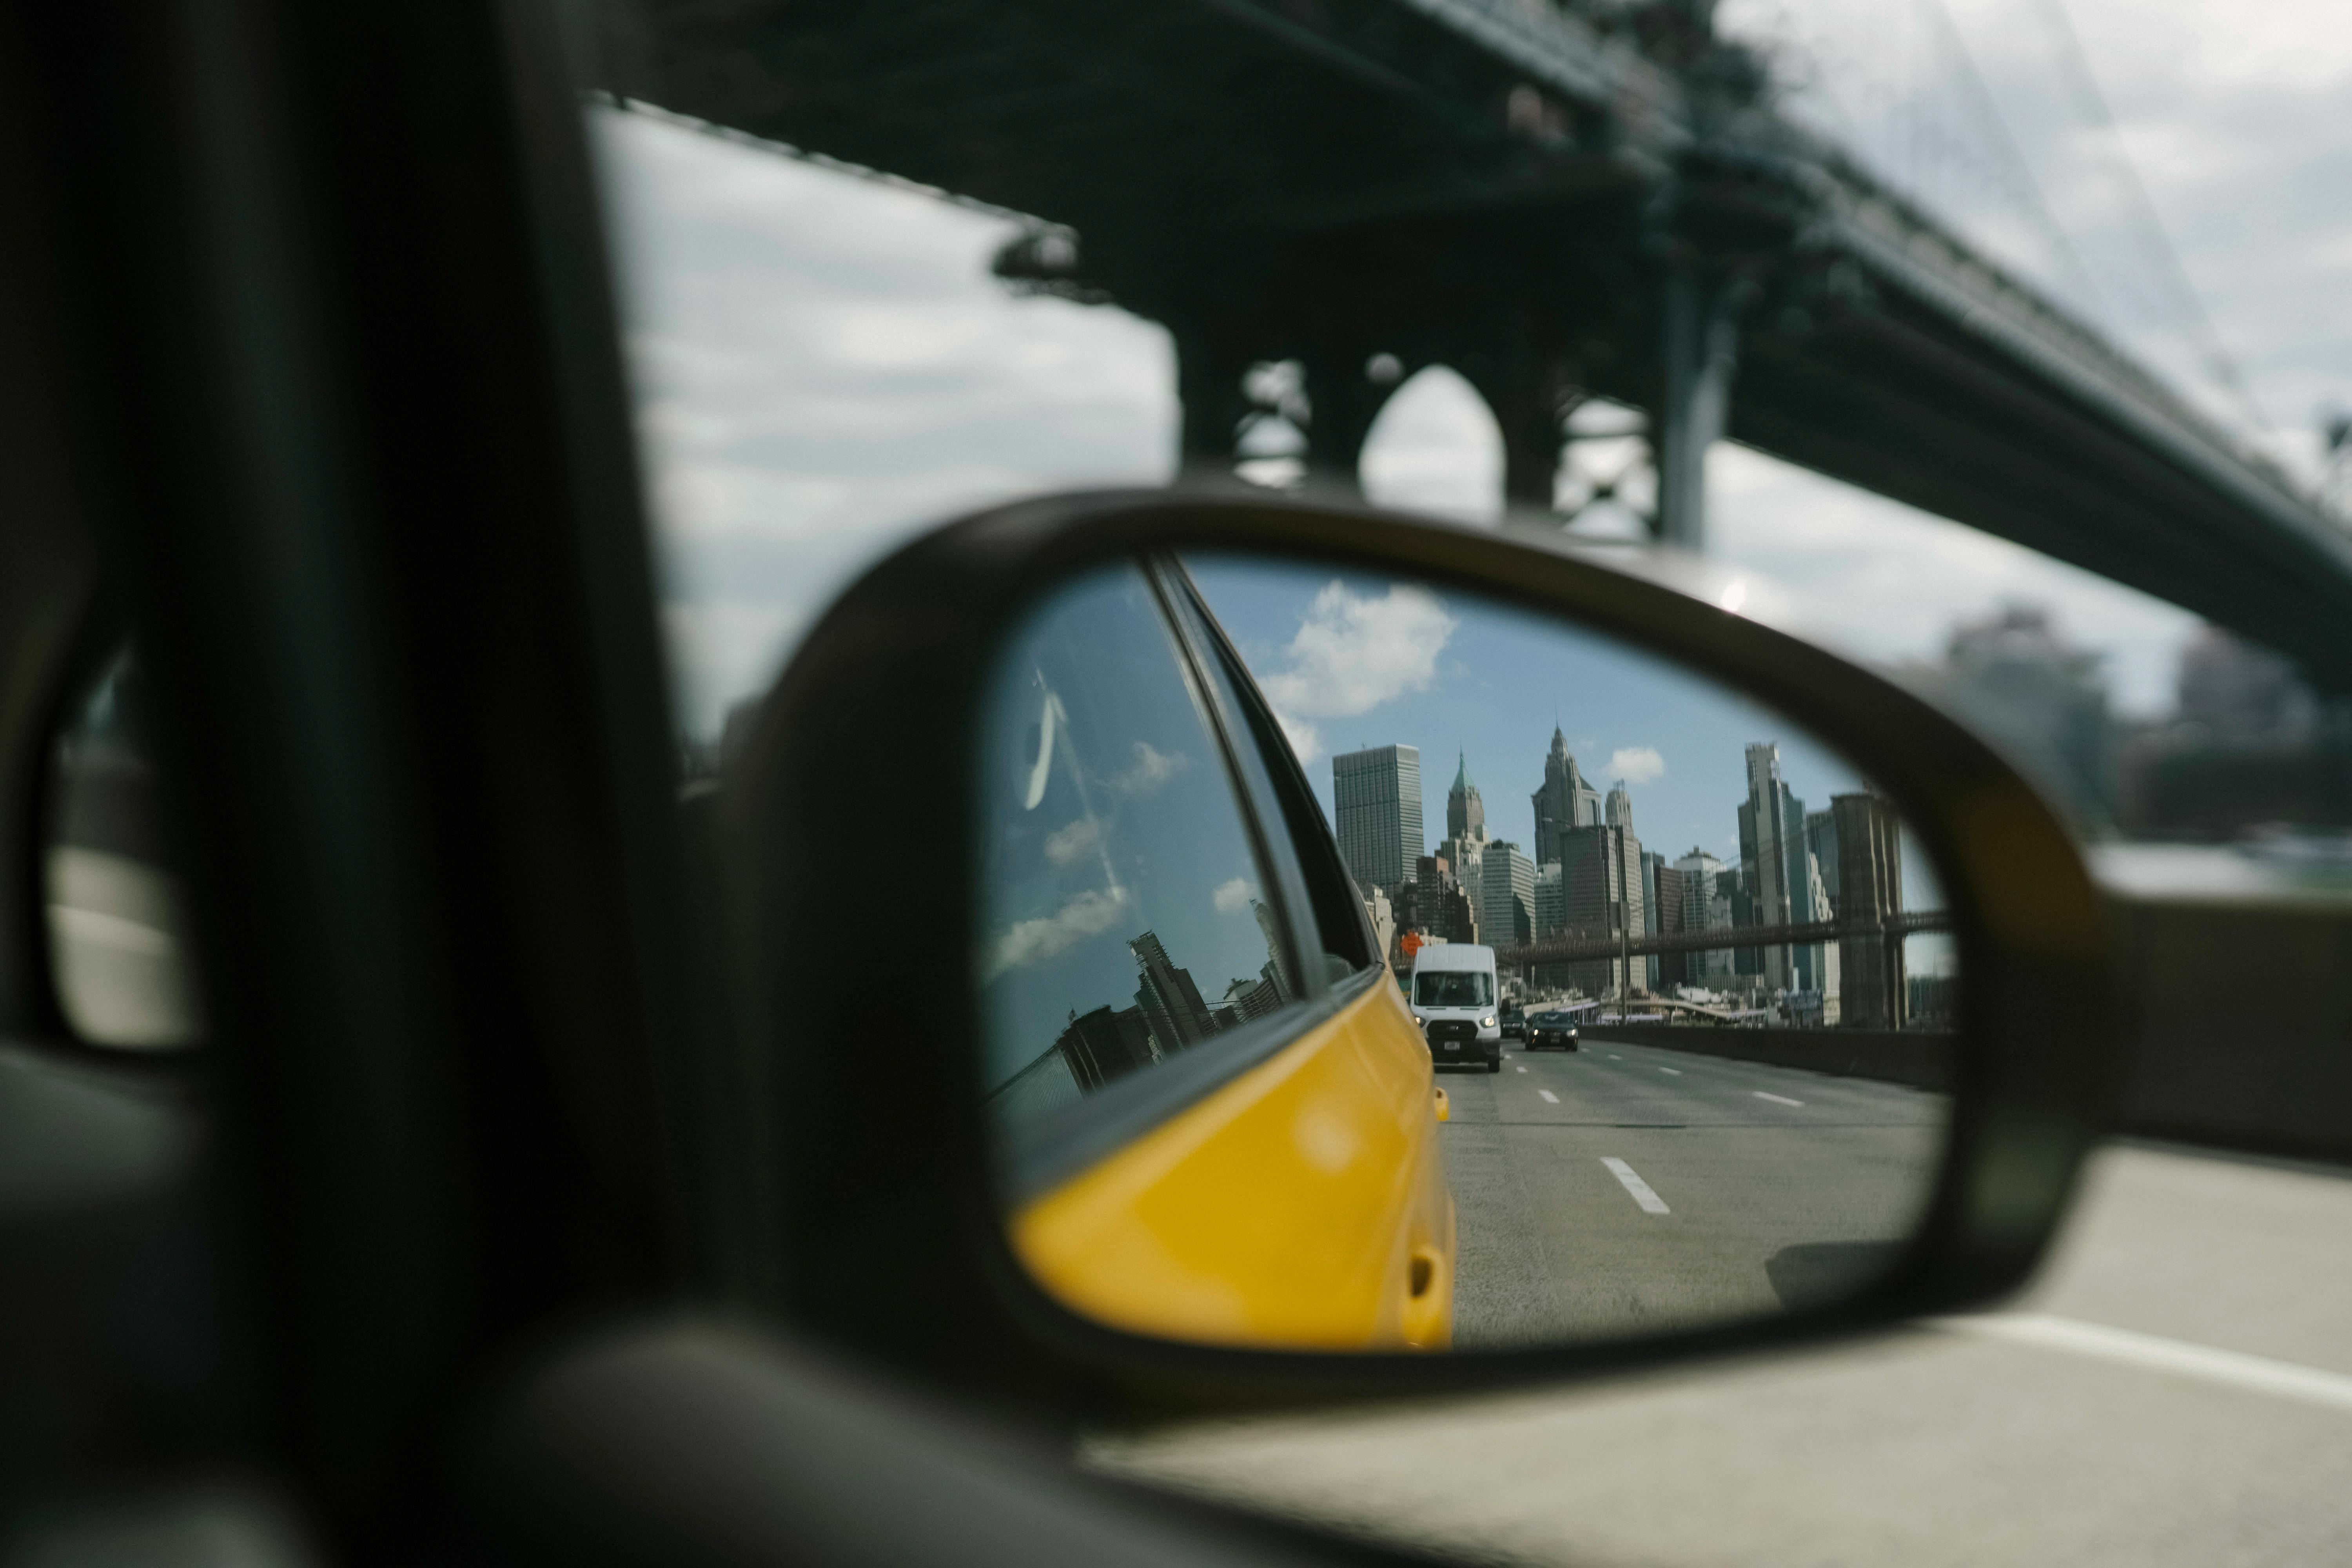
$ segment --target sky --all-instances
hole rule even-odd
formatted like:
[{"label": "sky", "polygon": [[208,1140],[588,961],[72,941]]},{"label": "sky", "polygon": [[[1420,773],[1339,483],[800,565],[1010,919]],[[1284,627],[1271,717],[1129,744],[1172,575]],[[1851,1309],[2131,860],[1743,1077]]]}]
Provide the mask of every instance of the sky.
[{"label": "sky", "polygon": [[1608,637],[1455,592],[1283,563],[1214,556],[1188,561],[1187,566],[1288,731],[1328,819],[1333,817],[1331,755],[1365,747],[1403,742],[1421,750],[1425,837],[1432,846],[1444,836],[1446,799],[1460,761],[1481,793],[1488,834],[1535,856],[1532,803],[1556,723],[1588,783],[1604,794],[1622,778],[1633,805],[1634,831],[1645,848],[1676,858],[1695,847],[1738,864],[1737,807],[1746,799],[1745,749],[1753,742],[1778,743],[1784,780],[1812,811],[1827,809],[1830,796],[1860,789],[1861,778],[1834,754],[1783,719],[1733,691]]},{"label": "sky", "polygon": [[[1161,483],[1171,474],[1177,422],[1171,348],[1161,329],[1112,309],[1008,296],[986,269],[1015,220],[646,114],[594,111],[621,273],[681,728],[704,737],[771,680],[816,613],[896,543],[962,510],[1059,487]],[[2051,0],[1947,0],[1948,29],[1928,0],[1725,0],[1723,26],[1769,49],[1793,87],[1788,101],[2059,292],[2284,461],[2316,472],[2316,412],[2352,395],[2352,34],[2332,8],[2292,0],[2252,8],[2165,0],[2064,0],[2115,133],[2088,113],[2048,21]],[[1937,658],[1955,624],[2021,600],[2049,608],[2063,633],[2103,655],[2116,705],[2129,714],[2163,712],[2192,618],[2178,609],[1970,531],[1726,444],[1709,458],[1711,553],[1777,584],[1796,618],[1824,639],[1883,665]],[[1491,518],[1499,509],[1500,443],[1482,405],[1457,376],[1435,367],[1402,387],[1376,425],[1361,471],[1374,500],[1449,515]],[[2196,298],[2270,423],[2258,428],[2205,370],[2207,342],[2151,251],[2113,155],[2125,148]],[[1638,452],[1632,443],[1580,445],[1577,464],[1605,477]],[[1956,46],[1984,85],[1981,100],[1952,88]],[[1578,525],[1600,536],[1629,527],[1602,512]],[[2036,203],[2054,215],[2059,245],[2031,216]]]}]

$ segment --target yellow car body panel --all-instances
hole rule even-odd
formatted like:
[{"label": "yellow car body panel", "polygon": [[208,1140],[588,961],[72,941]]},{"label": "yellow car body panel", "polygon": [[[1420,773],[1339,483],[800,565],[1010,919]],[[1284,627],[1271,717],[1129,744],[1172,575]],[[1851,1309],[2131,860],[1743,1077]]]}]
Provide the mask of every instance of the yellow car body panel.
[{"label": "yellow car body panel", "polygon": [[1271,1057],[1114,1153],[1024,1205],[1012,1223],[1013,1247],[1041,1285],[1076,1311],[1114,1328],[1194,1342],[1309,1350],[1440,1349],[1451,1343],[1455,1216],[1439,1146],[1433,1068],[1425,1041],[1396,986],[1381,982]]}]

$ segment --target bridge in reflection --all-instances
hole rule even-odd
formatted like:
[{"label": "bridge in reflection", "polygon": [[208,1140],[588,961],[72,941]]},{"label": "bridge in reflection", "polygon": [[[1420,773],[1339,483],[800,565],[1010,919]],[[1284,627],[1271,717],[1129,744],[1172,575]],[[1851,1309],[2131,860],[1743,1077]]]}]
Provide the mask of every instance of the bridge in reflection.
[{"label": "bridge in reflection", "polygon": [[1527,942],[1494,945],[1496,963],[1503,967],[1612,960],[1623,957],[1858,942],[1896,942],[1912,934],[1949,931],[1954,928],[1951,914],[1944,910],[1897,912],[1872,921],[1832,921],[1762,926],[1733,926],[1673,932],[1622,933],[1578,928]]}]

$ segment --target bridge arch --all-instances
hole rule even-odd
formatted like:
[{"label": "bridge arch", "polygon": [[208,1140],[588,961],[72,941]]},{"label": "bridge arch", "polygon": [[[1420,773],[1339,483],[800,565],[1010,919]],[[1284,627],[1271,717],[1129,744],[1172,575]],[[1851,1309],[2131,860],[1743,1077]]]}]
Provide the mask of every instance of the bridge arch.
[{"label": "bridge arch", "polygon": [[1441,363],[1424,366],[1395,387],[1369,425],[1355,467],[1365,497],[1376,504],[1481,521],[1496,520],[1503,505],[1506,458],[1503,430],[1487,401],[1464,374]]}]

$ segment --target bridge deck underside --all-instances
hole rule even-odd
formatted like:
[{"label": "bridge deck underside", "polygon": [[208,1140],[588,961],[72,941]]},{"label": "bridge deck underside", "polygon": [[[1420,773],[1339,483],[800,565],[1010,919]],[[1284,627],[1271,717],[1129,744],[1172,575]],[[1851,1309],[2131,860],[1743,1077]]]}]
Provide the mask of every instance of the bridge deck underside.
[{"label": "bridge deck underside", "polygon": [[[1547,94],[1543,126],[1511,125],[1505,106],[1524,73],[1408,0],[1325,0],[1277,8],[1251,0],[647,0],[641,47],[619,85],[668,108],[1068,226],[1081,237],[1081,285],[1237,362],[1294,356],[1343,365],[1376,350],[1460,368],[1496,403],[1549,374],[1645,407],[1658,404],[1658,247],[1651,203],[1678,133],[1671,123]],[[2340,533],[2108,360],[2083,366],[1998,330],[1895,247],[1843,243],[1823,216],[1700,174],[1681,182],[1683,235],[1733,258],[1763,258],[1761,299],[1746,315],[1730,435],[1809,468],[2032,546],[2260,635],[2333,680],[2352,678],[2341,629],[2352,552]]]}]

